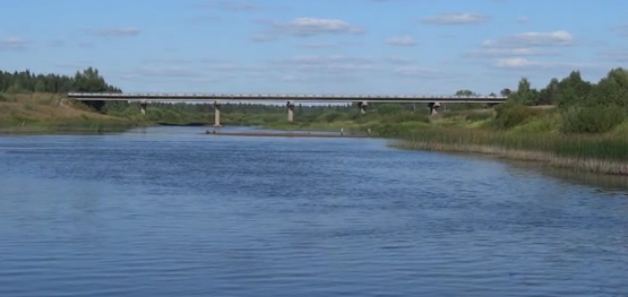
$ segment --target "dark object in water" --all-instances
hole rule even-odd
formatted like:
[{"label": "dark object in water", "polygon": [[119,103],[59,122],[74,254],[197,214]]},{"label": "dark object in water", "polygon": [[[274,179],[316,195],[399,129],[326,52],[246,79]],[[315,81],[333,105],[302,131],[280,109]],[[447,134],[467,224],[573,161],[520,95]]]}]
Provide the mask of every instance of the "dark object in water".
[{"label": "dark object in water", "polygon": [[187,123],[179,124],[169,123],[159,122],[158,125],[165,126],[205,126],[208,124],[202,123]]}]

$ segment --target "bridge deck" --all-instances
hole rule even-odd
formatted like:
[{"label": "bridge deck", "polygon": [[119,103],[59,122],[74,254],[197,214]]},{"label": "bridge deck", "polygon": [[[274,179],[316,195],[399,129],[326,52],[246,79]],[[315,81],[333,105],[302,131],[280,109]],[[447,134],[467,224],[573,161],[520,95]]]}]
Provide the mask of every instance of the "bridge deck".
[{"label": "bridge deck", "polygon": [[80,101],[139,101],[143,100],[150,101],[176,101],[181,100],[190,101],[201,100],[199,101],[212,100],[257,101],[298,101],[321,102],[356,102],[365,101],[375,103],[380,103],[384,102],[393,103],[427,103],[436,101],[454,103],[500,103],[505,101],[508,97],[498,96],[424,96],[402,95],[316,95],[290,94],[171,94],[149,93],[68,93],[68,97]]}]

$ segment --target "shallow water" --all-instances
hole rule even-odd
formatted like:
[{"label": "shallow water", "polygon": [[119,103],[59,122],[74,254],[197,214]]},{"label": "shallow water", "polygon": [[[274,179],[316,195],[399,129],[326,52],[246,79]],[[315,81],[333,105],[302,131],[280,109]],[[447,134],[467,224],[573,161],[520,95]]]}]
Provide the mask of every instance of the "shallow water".
[{"label": "shallow water", "polygon": [[426,296],[628,296],[628,190],[619,186],[610,187],[535,168],[488,159],[427,152],[411,152],[388,148],[385,141],[372,139],[239,137],[202,135],[206,128],[161,127],[115,135],[83,136],[0,136],[0,296]]}]

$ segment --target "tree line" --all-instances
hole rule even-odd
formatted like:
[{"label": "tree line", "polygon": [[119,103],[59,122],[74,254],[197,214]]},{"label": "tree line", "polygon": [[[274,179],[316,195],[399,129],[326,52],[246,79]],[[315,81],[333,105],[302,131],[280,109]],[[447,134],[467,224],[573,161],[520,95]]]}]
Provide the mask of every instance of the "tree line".
[{"label": "tree line", "polygon": [[121,92],[120,89],[107,83],[97,69],[90,67],[82,71],[77,71],[75,75],[71,76],[54,74],[37,74],[33,73],[28,70],[11,72],[4,71],[0,71],[0,92],[9,93],[25,93],[32,92],[55,93],[80,92]]},{"label": "tree line", "polygon": [[517,90],[509,94],[509,100],[526,105],[532,106],[539,105],[555,105],[561,107],[602,105],[614,105],[624,107],[628,106],[628,71],[621,68],[609,70],[608,74],[596,83],[593,83],[583,80],[579,71],[573,71],[566,77],[560,80],[553,78],[545,88],[539,90],[531,87],[531,85],[527,78],[522,78],[519,83]]}]

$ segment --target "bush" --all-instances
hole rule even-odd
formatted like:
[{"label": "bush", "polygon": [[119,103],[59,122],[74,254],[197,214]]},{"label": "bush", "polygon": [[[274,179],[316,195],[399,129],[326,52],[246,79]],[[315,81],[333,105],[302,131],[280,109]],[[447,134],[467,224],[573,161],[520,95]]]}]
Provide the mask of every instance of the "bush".
[{"label": "bush", "polygon": [[409,122],[417,122],[428,123],[431,121],[430,120],[426,115],[422,114],[415,113],[409,112],[397,112],[399,113],[392,114],[387,116],[383,118],[382,122],[385,123],[389,123],[393,124]]},{"label": "bush", "polygon": [[341,120],[345,118],[345,116],[343,113],[335,111],[331,111],[333,112],[328,112],[323,114],[318,117],[318,121],[322,122],[326,122],[329,123]]},{"label": "bush", "polygon": [[400,105],[392,104],[382,104],[384,105],[377,106],[376,109],[376,113],[380,114],[381,115],[386,115],[391,114],[398,113],[403,111],[403,109]]},{"label": "bush", "polygon": [[573,106],[567,109],[562,115],[562,123],[561,130],[565,133],[604,133],[608,132],[626,120],[626,113],[623,108],[614,104],[605,105],[599,104],[600,105],[577,106]]},{"label": "bush", "polygon": [[468,121],[476,122],[477,121],[482,121],[490,119],[493,117],[492,113],[488,112],[473,112],[466,115],[465,119]]},{"label": "bush", "polygon": [[542,112],[541,110],[535,109],[516,103],[507,103],[500,105],[495,108],[497,114],[494,122],[497,127],[507,129],[526,123],[532,119],[540,115]]},{"label": "bush", "polygon": [[461,111],[446,111],[448,112],[443,112],[442,115],[443,118],[454,118],[461,117],[465,116],[465,112]]},{"label": "bush", "polygon": [[179,123],[181,119],[180,115],[176,112],[172,110],[166,110],[163,115],[162,121],[168,123],[174,124]]},{"label": "bush", "polygon": [[413,128],[398,124],[378,124],[373,127],[372,131],[377,135],[385,137],[393,137],[406,136],[410,134]]}]

